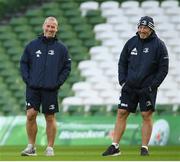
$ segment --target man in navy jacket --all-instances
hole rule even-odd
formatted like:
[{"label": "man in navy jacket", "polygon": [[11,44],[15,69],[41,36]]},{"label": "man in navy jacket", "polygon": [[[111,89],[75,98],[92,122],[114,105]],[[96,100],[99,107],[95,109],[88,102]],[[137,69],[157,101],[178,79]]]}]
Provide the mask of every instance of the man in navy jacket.
[{"label": "man in navy jacket", "polygon": [[40,113],[40,105],[42,105],[42,112],[45,116],[46,122],[47,145],[46,152],[45,152],[47,156],[53,156],[54,152],[53,147],[56,134],[56,124],[55,113],[59,111],[58,108],[58,90],[60,86],[64,83],[68,76],[71,70],[71,60],[68,54],[68,50],[63,44],[63,43],[58,41],[56,37],[56,33],[58,30],[58,23],[55,17],[47,17],[43,25],[43,34],[36,39],[31,41],[26,47],[20,61],[20,66],[21,74],[23,79],[26,84],[26,96],[27,118],[26,127],[28,138],[28,145],[25,150],[22,151],[21,156],[35,156],[36,152],[35,143],[37,131],[37,127],[36,118],[39,111]]},{"label": "man in navy jacket", "polygon": [[157,90],[158,88],[165,78],[168,72],[168,66],[169,62],[167,49],[163,41],[159,39],[155,32],[154,27],[154,22],[152,18],[148,16],[143,16],[139,21],[138,26],[138,30],[135,36],[128,40],[123,49],[119,60],[118,69],[119,78],[119,83],[122,87],[120,102],[118,106],[117,118],[115,127],[114,131],[114,135],[112,145],[102,154],[103,156],[114,155],[120,155],[119,143],[124,131],[125,131],[127,117],[128,117],[130,113],[135,113],[138,103],[139,103],[141,113],[143,121],[142,124],[142,144],[140,152],[140,156],[149,155],[148,148],[148,144],[151,136],[152,128],[152,115],[155,110],[155,106]]}]

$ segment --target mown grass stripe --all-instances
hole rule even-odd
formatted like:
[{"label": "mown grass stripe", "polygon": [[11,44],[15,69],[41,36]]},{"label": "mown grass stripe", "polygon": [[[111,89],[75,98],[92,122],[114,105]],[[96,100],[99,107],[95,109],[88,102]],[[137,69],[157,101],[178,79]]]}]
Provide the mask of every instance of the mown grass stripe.
[{"label": "mown grass stripe", "polygon": [[137,161],[167,161],[180,160],[180,146],[151,146],[150,149],[150,156],[146,157],[143,157],[139,155],[139,146],[121,146],[122,155],[117,157],[103,157],[101,156],[102,152],[106,149],[107,146],[56,146],[55,149],[55,156],[53,157],[46,157],[44,154],[45,147],[43,146],[37,146],[37,152],[38,156],[36,157],[24,157],[20,156],[20,152],[25,148],[22,146],[1,146],[0,149],[0,160],[19,161],[45,161],[43,160],[50,161],[82,161],[132,161],[130,160]]}]

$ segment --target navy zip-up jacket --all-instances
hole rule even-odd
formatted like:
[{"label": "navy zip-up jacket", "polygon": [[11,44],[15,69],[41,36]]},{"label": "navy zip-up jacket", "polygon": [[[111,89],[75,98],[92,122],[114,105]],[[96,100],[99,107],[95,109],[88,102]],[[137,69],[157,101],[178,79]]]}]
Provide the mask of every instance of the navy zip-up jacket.
[{"label": "navy zip-up jacket", "polygon": [[136,36],[135,36],[128,40],[123,49],[121,53],[118,65],[118,79],[121,86],[124,82],[128,85],[133,88],[141,88],[150,87],[156,89],[157,89],[165,78],[168,72],[169,61],[168,54],[166,47],[163,41],[158,38],[155,32],[154,32],[146,39],[140,39],[140,38],[137,32]]},{"label": "navy zip-up jacket", "polygon": [[57,40],[57,38],[47,38],[42,35],[36,39],[32,41],[26,46],[23,54],[20,61],[20,68],[22,77],[24,81],[29,87],[37,89],[40,88],[50,90],[54,90],[59,88],[65,81],[70,73],[71,69],[71,60],[68,54],[68,51],[66,47],[62,43]]}]

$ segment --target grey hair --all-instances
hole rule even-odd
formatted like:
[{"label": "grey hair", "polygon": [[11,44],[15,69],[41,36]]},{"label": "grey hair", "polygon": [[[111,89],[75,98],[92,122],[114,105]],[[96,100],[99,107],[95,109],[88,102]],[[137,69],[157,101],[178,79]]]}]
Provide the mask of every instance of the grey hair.
[{"label": "grey hair", "polygon": [[44,22],[45,25],[47,22],[48,21],[54,21],[57,25],[58,27],[58,22],[56,18],[52,16],[50,16],[46,18]]}]

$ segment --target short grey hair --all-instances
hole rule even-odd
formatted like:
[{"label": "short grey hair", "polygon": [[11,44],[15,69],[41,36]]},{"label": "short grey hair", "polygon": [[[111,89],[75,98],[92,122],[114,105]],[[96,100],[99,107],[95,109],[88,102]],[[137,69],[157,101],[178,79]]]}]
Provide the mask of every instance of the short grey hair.
[{"label": "short grey hair", "polygon": [[57,25],[58,27],[58,22],[56,18],[52,16],[50,16],[46,18],[44,22],[45,25],[47,22],[48,21],[54,21]]}]

